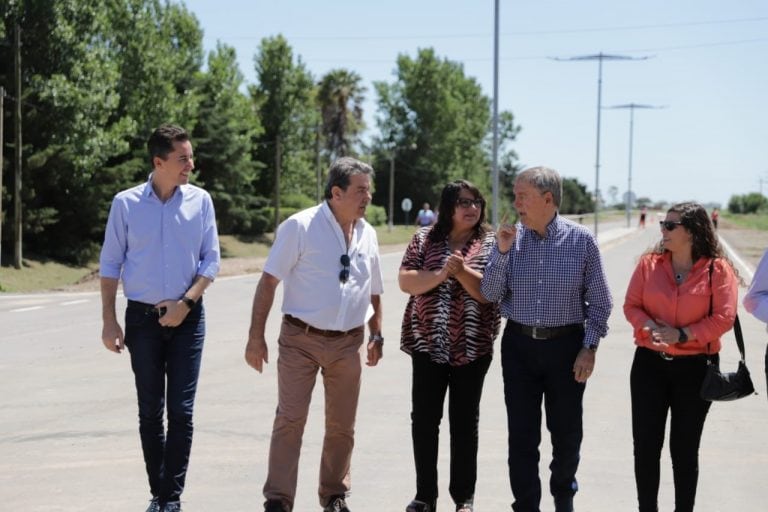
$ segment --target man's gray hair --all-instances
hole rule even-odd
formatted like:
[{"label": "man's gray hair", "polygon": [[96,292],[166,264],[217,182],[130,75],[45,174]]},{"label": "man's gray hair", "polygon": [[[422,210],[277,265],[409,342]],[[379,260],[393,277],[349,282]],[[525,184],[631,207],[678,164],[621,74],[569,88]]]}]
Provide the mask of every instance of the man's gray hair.
[{"label": "man's gray hair", "polygon": [[531,185],[541,193],[551,192],[555,206],[559,208],[562,196],[562,180],[559,174],[556,170],[546,167],[539,166],[526,169],[517,175],[516,180],[522,181]]},{"label": "man's gray hair", "polygon": [[374,178],[374,172],[372,167],[368,164],[351,157],[341,157],[333,162],[329,168],[328,179],[325,190],[325,199],[332,199],[332,187],[337,186],[343,190],[347,189],[350,183],[350,177],[357,174],[364,174],[369,176],[372,182]]}]

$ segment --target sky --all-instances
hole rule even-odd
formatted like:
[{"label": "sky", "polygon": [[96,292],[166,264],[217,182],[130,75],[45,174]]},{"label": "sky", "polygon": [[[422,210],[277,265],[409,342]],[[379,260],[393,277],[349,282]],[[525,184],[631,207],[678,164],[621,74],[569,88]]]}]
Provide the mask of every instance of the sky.
[{"label": "sky", "polygon": [[[635,103],[665,108],[634,110],[632,189],[635,196],[670,202],[690,200],[726,206],[731,196],[757,192],[768,194],[768,3],[764,0],[646,0],[642,2],[617,2],[613,0],[546,0],[515,2],[501,0],[499,20],[499,111],[511,110],[522,130],[513,145],[523,166],[543,165],[557,169],[565,177],[577,178],[593,192],[596,180],[598,61],[574,62],[554,60],[601,53],[649,59],[603,62],[602,107]],[[347,68],[360,74],[367,89],[364,107],[369,136],[375,133],[376,99],[373,81],[394,81],[397,55],[416,56],[417,49],[433,47],[439,57],[462,63],[466,74],[475,78],[489,97],[493,96],[494,1],[488,0],[325,0],[187,0],[183,2],[196,15],[204,31],[204,48],[210,52],[219,41],[237,49],[240,70],[249,84],[257,82],[253,62],[262,38],[282,34],[316,79],[332,69]],[[619,202],[629,187],[630,110],[603,108],[601,116],[599,187],[608,203],[613,202],[609,189],[616,187]]]}]

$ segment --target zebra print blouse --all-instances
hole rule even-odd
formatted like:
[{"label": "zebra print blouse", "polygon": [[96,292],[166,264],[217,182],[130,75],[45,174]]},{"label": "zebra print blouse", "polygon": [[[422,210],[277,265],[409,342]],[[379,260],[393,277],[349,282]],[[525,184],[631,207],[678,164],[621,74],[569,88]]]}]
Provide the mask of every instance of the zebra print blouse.
[{"label": "zebra print blouse", "polygon": [[[492,352],[494,340],[498,334],[500,326],[500,311],[497,303],[482,304],[473,299],[454,278],[450,278],[425,294],[410,297],[404,313],[401,337],[401,350],[409,354],[416,352],[427,352],[432,362],[447,363],[453,366],[464,365]],[[401,267],[410,270],[440,270],[451,252],[447,240],[433,242],[428,238],[432,227],[426,227],[419,230],[413,237],[403,257]],[[470,239],[462,250],[466,264],[482,274],[495,240],[495,234],[491,231],[480,236]]]}]

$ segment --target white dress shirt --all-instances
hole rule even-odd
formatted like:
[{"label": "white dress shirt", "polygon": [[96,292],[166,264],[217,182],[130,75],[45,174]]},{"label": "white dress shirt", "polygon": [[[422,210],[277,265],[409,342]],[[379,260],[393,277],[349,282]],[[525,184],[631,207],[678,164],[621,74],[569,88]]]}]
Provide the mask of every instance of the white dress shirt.
[{"label": "white dress shirt", "polygon": [[[370,296],[382,294],[383,290],[378,244],[375,229],[363,219],[356,220],[350,245],[347,250],[345,237],[327,202],[323,201],[320,205],[298,212],[287,219],[279,226],[275,240],[263,270],[284,282],[284,294],[282,312],[298,318],[312,326],[321,329],[346,331],[363,325],[373,313]],[[343,267],[340,260],[343,254],[348,254],[350,260],[349,277],[345,283],[340,280],[339,275]]]}]

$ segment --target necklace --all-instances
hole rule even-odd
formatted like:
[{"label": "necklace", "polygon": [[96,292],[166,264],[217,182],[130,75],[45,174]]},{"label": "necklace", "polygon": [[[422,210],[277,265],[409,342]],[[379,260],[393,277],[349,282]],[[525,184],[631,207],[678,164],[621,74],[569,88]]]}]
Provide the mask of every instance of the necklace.
[{"label": "necklace", "polygon": [[682,273],[676,273],[675,275],[675,279],[678,284],[682,282],[684,277]]}]

